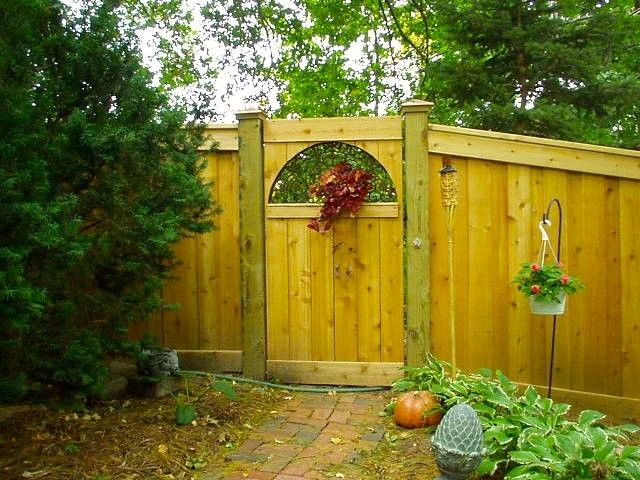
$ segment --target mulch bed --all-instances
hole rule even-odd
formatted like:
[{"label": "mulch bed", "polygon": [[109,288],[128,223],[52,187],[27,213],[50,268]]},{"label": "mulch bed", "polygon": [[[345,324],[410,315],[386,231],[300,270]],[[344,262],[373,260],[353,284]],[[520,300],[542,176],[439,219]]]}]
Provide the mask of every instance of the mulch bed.
[{"label": "mulch bed", "polygon": [[237,397],[233,402],[218,392],[206,392],[197,405],[198,417],[193,425],[179,426],[175,424],[175,399],[170,396],[159,399],[132,398],[124,400],[96,403],[83,412],[78,413],[49,406],[37,406],[12,414],[0,424],[0,478],[7,480],[30,478],[43,478],[48,480],[87,479],[96,480],[192,478],[197,472],[204,469],[209,459],[218,452],[232,449],[248,435],[252,426],[268,415],[284,394],[280,391],[236,385]]}]

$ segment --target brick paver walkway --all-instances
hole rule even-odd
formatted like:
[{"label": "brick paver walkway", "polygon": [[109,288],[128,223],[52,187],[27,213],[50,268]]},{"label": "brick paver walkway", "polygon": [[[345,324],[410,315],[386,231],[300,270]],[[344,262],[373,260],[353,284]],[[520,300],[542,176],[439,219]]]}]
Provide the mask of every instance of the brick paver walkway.
[{"label": "brick paver walkway", "polygon": [[241,445],[226,456],[224,465],[212,465],[200,479],[207,480],[265,480],[325,479],[330,475],[336,478],[343,478],[340,473],[340,465],[355,460],[357,456],[374,449],[385,433],[384,420],[378,415],[388,401],[388,394],[384,392],[372,393],[338,394],[295,393],[288,397],[283,408],[276,412],[263,424],[254,428],[250,437]]}]

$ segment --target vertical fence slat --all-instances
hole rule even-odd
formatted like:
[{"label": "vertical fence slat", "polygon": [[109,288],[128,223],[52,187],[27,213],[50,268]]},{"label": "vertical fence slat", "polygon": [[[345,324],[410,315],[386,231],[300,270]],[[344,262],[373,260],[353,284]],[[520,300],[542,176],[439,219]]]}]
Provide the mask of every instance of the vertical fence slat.
[{"label": "vertical fence slat", "polygon": [[335,334],[334,311],[333,276],[333,230],[321,234],[314,232],[309,232],[310,260],[310,283],[312,304],[311,309],[311,331],[312,345],[311,360],[330,361],[335,360]]},{"label": "vertical fence slat", "polygon": [[[449,316],[449,306],[447,244],[447,232],[446,215],[442,206],[442,200],[439,188],[431,188],[429,204],[431,227],[431,251],[430,274],[432,291],[430,332],[431,338],[431,353],[436,357],[447,361],[451,360]],[[439,171],[442,165],[442,157],[438,155],[430,155],[429,174],[434,186],[439,179]],[[456,224],[461,225],[458,219],[461,211],[467,207],[460,200],[460,194],[456,216]],[[459,183],[463,178],[460,163],[455,158],[452,163],[458,171]],[[458,293],[464,299],[466,295],[460,292],[460,276],[455,284],[458,288]],[[459,234],[460,228],[456,232],[456,246],[460,244]],[[465,365],[467,364],[461,360],[464,352],[459,351],[458,358]],[[457,324],[459,325],[459,320],[466,318],[466,315],[459,315]],[[454,266],[456,275],[460,275],[460,269]],[[464,329],[458,328],[458,332],[462,333]],[[458,257],[454,254],[454,260]],[[464,304],[467,300],[462,300]]]},{"label": "vertical fence slat", "polygon": [[[380,264],[380,278],[381,302],[382,362],[404,362],[404,320],[403,283],[403,227],[402,222],[395,218],[389,219],[380,219],[380,254],[378,260]],[[398,199],[403,199],[402,164],[402,153],[401,144],[396,141],[380,141],[378,153],[380,161],[388,171],[394,183]],[[403,218],[402,202],[399,203],[399,218]]]},{"label": "vertical fence slat", "polygon": [[[600,296],[602,291],[606,299],[607,284],[610,280],[609,275],[603,275],[606,266],[608,245],[605,227],[605,188],[604,177],[584,175],[583,181],[584,189],[583,204],[584,208],[582,222],[584,226],[585,239],[582,251],[584,255],[585,265],[585,271],[582,275],[583,279],[589,286],[589,293]],[[607,392],[607,365],[612,359],[605,362],[597,361],[593,352],[599,351],[606,356],[607,352],[606,342],[608,335],[607,331],[615,327],[607,323],[607,303],[615,300],[612,298],[602,302],[590,302],[588,313],[584,319],[585,325],[584,330],[585,348],[582,353],[584,360],[584,388],[590,391],[601,393]]]},{"label": "vertical fence slat", "polygon": [[620,293],[621,297],[621,319],[622,337],[621,344],[623,381],[622,386],[622,395],[627,397],[640,398],[640,383],[637,378],[640,371],[640,338],[640,296],[637,291],[640,280],[640,181],[620,180],[620,231],[621,269],[620,273],[622,280]]},{"label": "vertical fence slat", "polygon": [[620,210],[620,181],[615,178],[605,177],[604,187],[605,205],[604,225],[606,262],[603,266],[607,280],[606,289],[606,324],[611,326],[606,330],[606,339],[607,347],[606,356],[609,360],[607,364],[607,380],[604,392],[618,395],[622,395],[622,354],[620,346],[622,339],[621,308],[621,298],[620,293],[623,280],[620,275],[621,269],[620,262],[621,258],[619,214]]},{"label": "vertical fence slat", "polygon": [[198,348],[198,307],[197,294],[198,290],[197,277],[197,247],[196,238],[188,237],[181,240],[174,248],[175,254],[183,262],[172,271],[172,279],[167,282],[164,294],[165,302],[169,304],[179,304],[180,308],[176,310],[167,310],[163,312],[164,328],[164,342],[166,346],[178,349],[193,349]]},{"label": "vertical fence slat", "polygon": [[[510,164],[507,169],[509,202],[508,209],[510,221],[508,232],[509,257],[510,271],[514,276],[519,270],[522,263],[532,261],[532,230],[530,225],[532,218],[530,168]],[[509,361],[508,366],[504,370],[513,380],[526,381],[530,375],[530,317],[526,300],[514,287],[507,292],[513,306],[510,310],[507,348]]]},{"label": "vertical fence slat", "polygon": [[[198,298],[200,315],[198,320],[199,334],[199,349],[212,349],[219,348],[222,324],[219,311],[221,287],[220,280],[220,266],[218,254],[220,250],[219,231],[198,235],[198,256],[200,264],[198,270]],[[225,161],[229,153],[207,154],[207,168],[203,179],[207,182],[213,182],[212,193],[213,198],[218,204],[225,203],[226,198],[221,195],[218,171],[220,164]],[[213,220],[220,229],[226,218],[219,215]]]},{"label": "vertical fence slat", "polygon": [[380,234],[379,219],[371,218],[363,218],[356,221],[357,248],[357,285],[356,296],[358,308],[357,324],[358,328],[358,360],[368,362],[379,362],[381,357],[380,290]]},{"label": "vertical fence slat", "polygon": [[[571,213],[571,206],[567,200],[567,176],[565,172],[545,169],[543,173],[542,181],[543,191],[543,197],[547,202],[556,197],[562,206],[563,218],[563,227],[561,243],[560,260],[567,263],[571,232],[567,222]],[[554,385],[568,386],[570,376],[572,331],[571,326],[571,313],[569,308],[566,314],[557,318],[556,329],[553,381]],[[550,355],[550,347],[552,340],[552,319],[545,317],[546,326],[545,344],[547,348],[547,358],[545,362],[545,370],[542,385],[546,385],[548,375]],[[558,226],[559,221],[557,208],[554,204],[550,213],[552,224],[549,230],[550,239],[555,250],[557,244]]]},{"label": "vertical fence slat", "polygon": [[[584,191],[583,180],[584,174],[568,174],[567,191],[568,198],[572,199],[569,203],[565,223],[571,243],[565,262],[571,274],[577,276],[587,283],[587,289],[592,290],[587,273],[588,262],[585,258],[583,251],[593,224],[584,225],[585,211],[589,211],[584,202],[585,198],[593,193]],[[588,298],[569,298],[568,312],[569,316],[564,316],[562,320],[571,322],[571,347],[572,351],[571,362],[571,376],[568,388],[578,390],[584,390],[585,352],[585,336],[588,323],[589,310],[587,306]]]},{"label": "vertical fence slat", "polygon": [[[288,253],[287,220],[283,219],[271,219],[267,224],[268,253],[267,278],[270,291],[268,295],[268,358],[276,360],[288,360],[290,357],[289,302],[288,265]],[[274,262],[275,258],[279,261]]]},{"label": "vertical fence slat", "polygon": [[494,256],[497,246],[498,239],[493,237],[492,226],[492,216],[490,194],[492,188],[491,179],[491,166],[484,162],[470,162],[468,168],[468,202],[469,222],[467,227],[469,232],[468,251],[469,272],[473,277],[474,281],[470,283],[467,292],[468,321],[467,326],[469,337],[473,339],[467,346],[470,355],[468,368],[475,371],[491,362],[491,352],[493,345],[492,332],[492,303],[491,286],[494,281],[494,268],[497,260]]},{"label": "vertical fence slat", "polygon": [[491,165],[491,190],[490,201],[492,209],[490,230],[492,239],[491,257],[493,258],[493,280],[490,284],[492,305],[492,329],[490,336],[492,341],[491,348],[492,355],[490,367],[503,369],[508,363],[508,353],[506,332],[508,332],[508,318],[510,306],[503,287],[510,284],[511,279],[509,270],[508,243],[503,241],[507,236],[509,222],[508,211],[507,165]]},{"label": "vertical fence slat", "polygon": [[239,193],[239,160],[237,152],[231,152],[219,162],[218,171],[218,189],[223,210],[219,223],[219,230],[214,232],[218,237],[218,249],[216,255],[220,270],[221,301],[218,311],[218,317],[220,333],[218,348],[225,350],[242,350],[241,287],[240,256]]},{"label": "vertical fence slat", "polygon": [[308,235],[307,220],[289,219],[287,223],[288,227],[288,270],[287,277],[289,281],[289,319],[290,341],[290,354],[293,359],[302,360],[311,360],[311,308],[310,259],[308,245]]},{"label": "vertical fence slat", "polygon": [[385,362],[404,362],[404,324],[401,320],[403,316],[403,302],[399,301],[403,294],[403,275],[402,252],[403,245],[402,226],[396,219],[380,219],[380,254],[378,260],[380,264],[381,337],[382,341],[381,360]]},{"label": "vertical fence slat", "polygon": [[335,356],[337,361],[356,361],[358,356],[357,327],[358,308],[356,295],[358,270],[356,266],[357,244],[357,239],[354,234],[356,220],[351,218],[341,218],[333,225],[334,251],[335,323]]}]

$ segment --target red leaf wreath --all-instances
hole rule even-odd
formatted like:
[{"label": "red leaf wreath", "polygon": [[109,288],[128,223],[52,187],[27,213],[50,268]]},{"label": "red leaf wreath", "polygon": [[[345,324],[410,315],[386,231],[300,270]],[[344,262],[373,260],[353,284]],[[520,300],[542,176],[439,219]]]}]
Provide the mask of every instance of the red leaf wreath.
[{"label": "red leaf wreath", "polygon": [[324,202],[320,212],[320,216],[309,223],[308,227],[321,233],[330,229],[336,217],[340,215],[343,210],[349,211],[352,216],[358,211],[365,198],[372,189],[371,180],[373,175],[362,169],[355,169],[346,162],[341,162],[328,170],[321,175],[317,183],[310,186],[310,193],[314,196],[321,198]]}]

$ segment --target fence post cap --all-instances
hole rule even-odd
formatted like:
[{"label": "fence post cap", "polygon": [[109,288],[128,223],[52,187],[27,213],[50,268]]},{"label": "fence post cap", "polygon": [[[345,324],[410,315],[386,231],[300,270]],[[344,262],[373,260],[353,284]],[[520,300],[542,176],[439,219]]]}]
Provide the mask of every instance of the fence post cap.
[{"label": "fence post cap", "polygon": [[267,120],[267,114],[263,111],[259,109],[249,109],[247,110],[243,110],[236,113],[236,118],[238,121],[250,119],[254,119]]},{"label": "fence post cap", "polygon": [[408,113],[429,113],[432,109],[435,103],[419,99],[410,99],[403,103],[402,103],[400,111],[401,115],[404,115]]}]

